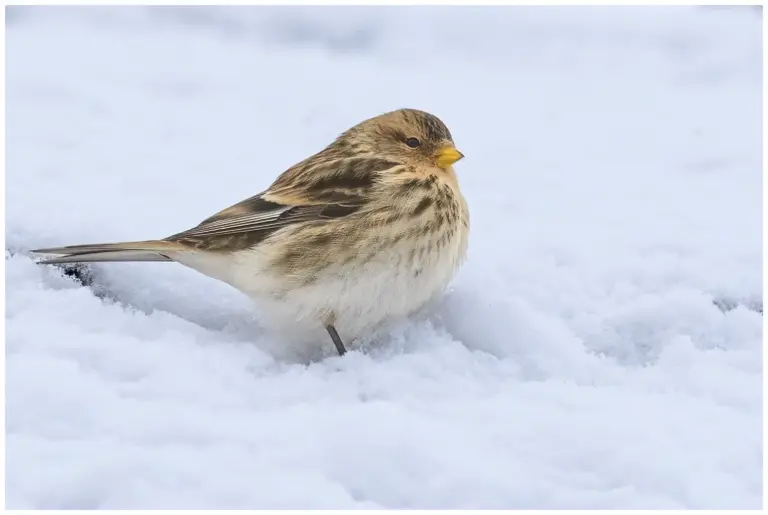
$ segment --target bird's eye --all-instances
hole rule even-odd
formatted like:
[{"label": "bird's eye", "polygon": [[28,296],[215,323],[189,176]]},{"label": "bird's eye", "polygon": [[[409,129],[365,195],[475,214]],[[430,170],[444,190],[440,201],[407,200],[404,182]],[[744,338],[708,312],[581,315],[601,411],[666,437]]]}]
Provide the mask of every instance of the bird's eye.
[{"label": "bird's eye", "polygon": [[406,140],[406,144],[411,148],[416,148],[420,146],[421,144],[420,140],[416,138],[412,137],[411,137]]}]

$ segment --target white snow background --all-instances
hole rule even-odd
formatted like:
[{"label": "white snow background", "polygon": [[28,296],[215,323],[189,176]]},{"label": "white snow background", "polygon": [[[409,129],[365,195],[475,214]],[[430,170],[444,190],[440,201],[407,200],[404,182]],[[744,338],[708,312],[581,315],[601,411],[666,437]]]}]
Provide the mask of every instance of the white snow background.
[{"label": "white snow background", "polygon": [[[7,12],[6,383],[7,506],[20,508],[760,508],[762,498],[761,379],[762,372],[761,177],[761,12],[755,9],[653,8],[254,8],[12,8]],[[320,149],[346,128],[370,116],[401,107],[427,109],[446,121],[466,159],[456,166],[473,217],[468,260],[444,298],[429,312],[372,338],[364,349],[339,358],[329,351],[322,360],[280,355],[278,342],[264,335],[248,299],[229,287],[173,263],[99,264],[86,271],[87,287],[53,267],[36,266],[25,251],[44,246],[163,237],[190,227],[220,209],[262,190],[284,169]]]}]

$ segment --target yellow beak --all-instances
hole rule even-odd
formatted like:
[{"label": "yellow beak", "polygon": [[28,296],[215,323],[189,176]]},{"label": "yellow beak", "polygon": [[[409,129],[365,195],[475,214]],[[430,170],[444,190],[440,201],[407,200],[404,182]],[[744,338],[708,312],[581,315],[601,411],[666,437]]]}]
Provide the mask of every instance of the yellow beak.
[{"label": "yellow beak", "polygon": [[450,146],[441,149],[437,154],[436,162],[438,166],[442,168],[447,168],[465,156],[454,147]]}]

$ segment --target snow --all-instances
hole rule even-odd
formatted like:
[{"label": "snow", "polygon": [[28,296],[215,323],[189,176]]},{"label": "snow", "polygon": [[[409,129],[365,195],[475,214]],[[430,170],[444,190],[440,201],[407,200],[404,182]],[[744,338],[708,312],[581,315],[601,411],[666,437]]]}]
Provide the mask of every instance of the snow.
[{"label": "snow", "polygon": [[[9,8],[7,37],[6,388],[7,507],[12,508],[759,508],[762,500],[761,380],[762,376],[761,169],[761,13],[753,9],[661,8],[258,8],[48,8]],[[56,268],[36,266],[24,252],[44,246],[163,237],[190,227],[217,210],[262,190],[284,169],[323,147],[342,130],[365,118],[402,106],[433,111],[448,124],[465,159],[456,166],[473,216],[469,257],[449,292],[427,313],[370,338],[365,350],[313,360],[280,352],[280,342],[265,334],[248,300],[229,287],[172,263],[121,263],[93,266],[85,287]]]}]

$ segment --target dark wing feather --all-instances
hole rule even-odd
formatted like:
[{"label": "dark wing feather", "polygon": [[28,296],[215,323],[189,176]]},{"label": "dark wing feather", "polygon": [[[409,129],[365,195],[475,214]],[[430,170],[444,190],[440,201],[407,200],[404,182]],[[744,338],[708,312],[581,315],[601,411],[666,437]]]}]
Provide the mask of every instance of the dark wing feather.
[{"label": "dark wing feather", "polygon": [[265,200],[262,198],[263,192],[244,200],[219,212],[204,220],[200,225],[215,221],[234,217],[243,214],[248,214],[256,212],[268,212],[274,210],[279,210],[283,205]]},{"label": "dark wing feather", "polygon": [[213,215],[192,229],[170,236],[166,240],[184,243],[194,247],[209,250],[237,250],[252,247],[280,229],[293,224],[312,221],[320,222],[349,215],[359,210],[369,202],[371,191],[380,173],[400,165],[392,162],[371,158],[345,158],[347,159],[308,160],[287,171],[266,191],[240,202]]}]

